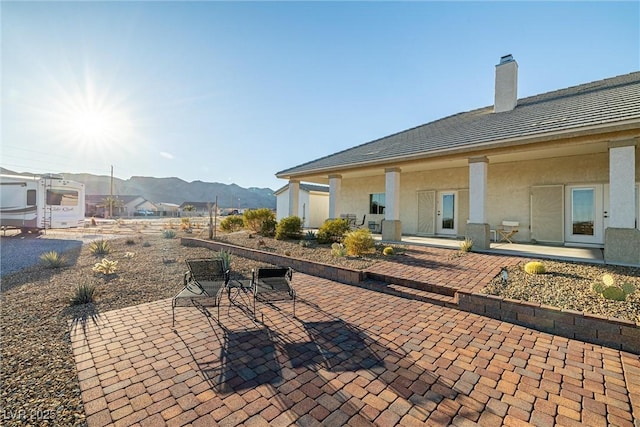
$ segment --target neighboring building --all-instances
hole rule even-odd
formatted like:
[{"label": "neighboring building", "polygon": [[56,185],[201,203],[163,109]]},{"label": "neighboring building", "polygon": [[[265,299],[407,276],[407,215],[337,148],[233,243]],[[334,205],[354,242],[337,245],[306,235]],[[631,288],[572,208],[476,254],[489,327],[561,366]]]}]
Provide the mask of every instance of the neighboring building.
[{"label": "neighboring building", "polygon": [[156,203],[159,216],[172,217],[176,217],[180,216],[180,205],[172,203],[164,202]]},{"label": "neighboring building", "polygon": [[[140,212],[144,212],[150,215],[155,214],[157,210],[156,205],[141,196],[127,195],[114,195],[113,199],[112,215],[115,217],[124,217],[135,216]],[[85,195],[85,202],[86,207],[85,211],[87,216],[109,217],[109,203],[110,195]]]},{"label": "neighboring building", "polygon": [[[495,105],[454,115],[351,148],[277,173],[277,177],[289,180],[289,200],[295,200],[303,181],[330,185],[329,218],[345,213],[376,215],[383,219],[382,232],[384,240],[400,240],[402,234],[432,236],[468,236],[477,248],[489,248],[491,233],[505,220],[519,223],[518,230],[512,241],[604,247],[606,262],[640,265],[639,199],[638,194],[640,151],[637,147],[640,136],[640,71],[517,100],[517,62],[507,54],[496,67]],[[299,215],[299,209],[293,209],[292,214]]]},{"label": "neighboring building", "polygon": [[[308,228],[319,228],[329,216],[329,187],[324,186],[301,183],[299,187],[297,215],[303,220],[303,227]],[[289,194],[289,186],[284,186],[275,192],[276,196],[276,217],[277,221],[292,215],[289,208],[290,199]]]},{"label": "neighboring building", "polygon": [[[215,202],[183,202],[179,207],[179,211],[181,212],[181,216],[209,216],[209,207],[211,206],[212,210],[215,206]],[[188,206],[194,207],[192,211],[185,211],[184,208]]]}]

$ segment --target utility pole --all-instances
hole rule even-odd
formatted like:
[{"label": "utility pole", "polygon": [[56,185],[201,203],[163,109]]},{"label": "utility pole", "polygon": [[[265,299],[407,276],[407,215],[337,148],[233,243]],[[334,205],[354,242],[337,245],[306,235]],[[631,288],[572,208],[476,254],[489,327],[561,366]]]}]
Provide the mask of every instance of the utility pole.
[{"label": "utility pole", "polygon": [[111,170],[110,185],[110,189],[109,208],[109,218],[111,219],[113,215],[112,216],[113,200],[113,165],[111,165]]}]

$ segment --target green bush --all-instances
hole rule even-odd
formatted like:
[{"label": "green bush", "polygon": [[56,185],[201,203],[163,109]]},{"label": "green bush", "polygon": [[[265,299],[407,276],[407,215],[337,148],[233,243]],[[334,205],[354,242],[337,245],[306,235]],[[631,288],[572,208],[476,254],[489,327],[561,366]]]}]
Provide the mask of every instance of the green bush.
[{"label": "green bush", "polygon": [[94,284],[81,284],[76,288],[74,296],[70,300],[70,305],[80,305],[94,302],[94,296],[96,288]]},{"label": "green bush", "polygon": [[302,235],[302,221],[300,217],[295,216],[292,216],[281,219],[276,228],[275,238],[278,240],[295,239],[300,239]]},{"label": "green bush", "polygon": [[48,268],[59,268],[63,267],[66,263],[65,257],[61,255],[54,251],[43,253],[40,257],[41,262]]},{"label": "green bush", "polygon": [[344,234],[349,231],[349,225],[347,219],[331,219],[325,221],[318,231],[317,235],[317,239],[319,243],[325,243],[340,242],[343,240]]},{"label": "green bush", "polygon": [[271,237],[275,236],[276,232],[277,222],[274,217],[273,219],[267,219],[263,222],[261,227],[260,234],[265,237]]},{"label": "green bush", "polygon": [[174,230],[168,229],[170,230],[164,230],[163,233],[163,237],[166,239],[173,239],[176,237],[176,233]]},{"label": "green bush", "polygon": [[111,252],[111,248],[109,242],[105,240],[96,240],[91,243],[89,247],[90,252],[95,255],[106,255],[110,253]]},{"label": "green bush", "polygon": [[346,234],[343,242],[349,255],[356,256],[360,256],[366,253],[374,252],[375,243],[373,238],[369,229],[358,229]]},{"label": "green bush", "polygon": [[244,225],[244,221],[242,217],[237,215],[232,215],[234,216],[229,216],[225,218],[225,219],[221,221],[220,226],[221,230],[228,232],[234,232],[243,229]]},{"label": "green bush", "polygon": [[267,208],[261,208],[254,210],[247,210],[243,213],[243,217],[244,227],[248,229],[257,233],[262,231],[264,221],[275,220],[275,215],[273,211]]}]

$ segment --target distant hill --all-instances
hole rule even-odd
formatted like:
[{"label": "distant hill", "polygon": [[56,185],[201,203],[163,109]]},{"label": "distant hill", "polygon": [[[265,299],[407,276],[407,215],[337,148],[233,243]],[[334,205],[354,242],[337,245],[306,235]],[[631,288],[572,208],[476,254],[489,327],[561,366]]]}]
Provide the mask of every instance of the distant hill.
[{"label": "distant hill", "polygon": [[[269,188],[243,188],[235,184],[210,183],[199,181],[187,182],[178,178],[160,178],[135,176],[125,180],[114,178],[113,183],[113,195],[139,195],[154,203],[162,202],[180,204],[184,202],[214,202],[217,195],[219,207],[250,208],[276,208],[276,197],[273,190]],[[101,195],[110,194],[110,176],[100,175],[63,173],[63,178],[84,183],[87,195]],[[34,174],[14,172],[0,167],[1,173],[28,175]]]}]

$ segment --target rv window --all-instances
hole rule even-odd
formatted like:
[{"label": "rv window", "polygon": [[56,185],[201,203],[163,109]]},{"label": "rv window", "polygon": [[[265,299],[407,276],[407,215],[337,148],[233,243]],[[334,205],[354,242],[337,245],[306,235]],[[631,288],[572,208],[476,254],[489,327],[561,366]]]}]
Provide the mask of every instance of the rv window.
[{"label": "rv window", "polygon": [[47,204],[57,206],[78,206],[78,193],[77,191],[61,189],[47,189]]},{"label": "rv window", "polygon": [[36,205],[36,190],[27,190],[27,200],[26,204],[30,206],[35,205]]}]

